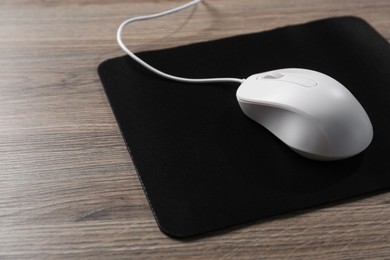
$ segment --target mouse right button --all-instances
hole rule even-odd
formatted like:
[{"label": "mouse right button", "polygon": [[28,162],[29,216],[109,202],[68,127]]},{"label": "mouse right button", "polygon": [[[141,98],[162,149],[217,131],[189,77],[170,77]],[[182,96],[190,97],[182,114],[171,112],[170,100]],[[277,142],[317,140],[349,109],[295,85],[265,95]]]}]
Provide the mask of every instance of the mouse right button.
[{"label": "mouse right button", "polygon": [[312,79],[305,77],[293,75],[285,75],[284,77],[279,80],[284,81],[285,81],[293,83],[306,87],[313,87],[317,85],[317,82]]}]

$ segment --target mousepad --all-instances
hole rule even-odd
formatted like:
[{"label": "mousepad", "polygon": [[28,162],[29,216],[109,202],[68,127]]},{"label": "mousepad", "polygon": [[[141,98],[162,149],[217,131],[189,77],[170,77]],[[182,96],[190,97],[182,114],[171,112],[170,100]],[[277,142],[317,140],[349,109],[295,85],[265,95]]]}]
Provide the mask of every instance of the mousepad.
[{"label": "mousepad", "polygon": [[244,115],[237,102],[235,94],[239,84],[232,83],[210,84],[187,84],[166,80],[146,70],[126,56],[114,58],[104,62],[98,67],[98,72],[149,202],[161,231],[173,237],[186,237],[237,225],[288,212],[307,208],[385,189],[390,187],[390,119],[390,44],[362,19],[354,17],[338,17],[246,35],[199,43],[167,49],[137,53],[142,59],[165,72],[180,76],[196,78],[215,77],[227,77],[246,78],[253,74],[281,68],[304,68],[319,71],[336,79],[349,89],[367,111],[373,125],[374,135],[372,143],[364,152],[350,159],[330,162],[321,162],[307,159],[294,152],[267,130]]}]

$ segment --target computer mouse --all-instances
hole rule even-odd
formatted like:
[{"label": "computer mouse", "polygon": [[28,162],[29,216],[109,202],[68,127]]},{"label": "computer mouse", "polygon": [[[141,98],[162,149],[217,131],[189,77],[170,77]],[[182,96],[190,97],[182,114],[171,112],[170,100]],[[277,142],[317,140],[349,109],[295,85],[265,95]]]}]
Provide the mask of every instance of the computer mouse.
[{"label": "computer mouse", "polygon": [[348,158],[358,154],[367,148],[373,139],[373,128],[370,120],[365,110],[349,90],[336,80],[331,77],[319,72],[311,70],[294,68],[287,68],[256,74],[249,77],[241,84],[236,93],[238,102],[242,110],[247,116],[263,126],[296,152],[310,159],[323,160],[338,160]]}]

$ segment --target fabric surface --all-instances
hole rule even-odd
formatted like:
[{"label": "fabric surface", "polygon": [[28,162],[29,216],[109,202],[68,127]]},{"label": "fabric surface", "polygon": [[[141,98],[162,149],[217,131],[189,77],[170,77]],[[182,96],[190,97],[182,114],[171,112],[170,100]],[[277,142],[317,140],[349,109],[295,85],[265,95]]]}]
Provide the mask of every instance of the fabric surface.
[{"label": "fabric surface", "polygon": [[355,17],[338,17],[257,33],[161,50],[138,53],[142,59],[165,72],[180,76],[196,78],[215,77],[230,77],[245,78],[256,73],[282,68],[304,68],[319,71],[336,79],[352,92],[366,110],[373,124],[374,136],[372,143],[364,152],[350,159],[332,162],[320,162],[304,158],[293,151],[263,127],[246,117],[240,109],[235,96],[238,84],[188,84],[170,81],[155,75],[140,66],[126,56],[110,59],[99,65],[98,72],[159,227],[166,234],[176,237],[186,237],[257,220],[279,214],[311,207],[385,189],[390,187],[390,167],[389,163],[390,131],[390,44],[364,21]]}]

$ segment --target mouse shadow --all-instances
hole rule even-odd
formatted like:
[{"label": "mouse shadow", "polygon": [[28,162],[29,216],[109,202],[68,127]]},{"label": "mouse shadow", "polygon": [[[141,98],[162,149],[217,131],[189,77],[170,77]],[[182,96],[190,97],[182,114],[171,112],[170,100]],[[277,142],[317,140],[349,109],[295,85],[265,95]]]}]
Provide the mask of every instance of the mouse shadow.
[{"label": "mouse shadow", "polygon": [[248,183],[263,190],[281,191],[291,193],[317,193],[341,182],[348,178],[356,172],[364,157],[364,152],[358,155],[347,159],[335,161],[318,161],[306,158],[298,154],[281,141],[269,131],[262,126],[245,116],[238,106],[231,106],[222,116],[219,122],[218,128],[219,134],[219,143],[223,148],[221,149],[234,170],[231,174],[236,175],[231,177],[239,182],[243,182]]},{"label": "mouse shadow", "polygon": [[311,197],[309,204],[298,204],[294,209],[286,208],[278,212],[271,213],[264,217],[254,217],[243,222],[223,228],[218,228],[194,236],[184,237],[173,237],[169,235],[172,239],[186,243],[196,241],[200,239],[225,234],[253,225],[275,220],[280,220],[298,216],[314,210],[336,205],[347,202],[353,202],[369,195],[376,195],[382,192],[365,194],[355,197],[351,195],[338,197],[336,195],[328,200],[316,200],[317,193],[330,194],[343,186],[343,182],[348,182],[348,178],[354,178],[364,158],[364,153],[358,155],[351,158],[337,161],[315,161],[301,156],[288,147],[265,128],[245,116],[240,109],[237,104],[228,108],[218,122],[219,143],[232,171],[225,173],[231,175],[225,177],[232,181],[236,187],[240,187],[240,193],[246,193],[245,197],[253,202],[268,192],[282,196],[293,196],[297,199],[303,197]]}]

